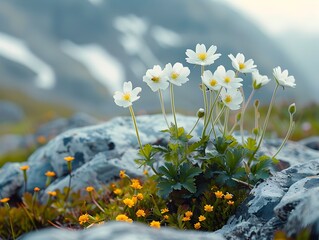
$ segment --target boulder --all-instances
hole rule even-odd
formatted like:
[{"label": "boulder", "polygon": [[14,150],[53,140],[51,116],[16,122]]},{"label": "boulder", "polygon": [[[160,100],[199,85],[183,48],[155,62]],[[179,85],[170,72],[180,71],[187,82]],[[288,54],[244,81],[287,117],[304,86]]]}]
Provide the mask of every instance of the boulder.
[{"label": "boulder", "polygon": [[284,230],[289,237],[296,237],[300,230],[306,227],[313,227],[312,232],[314,239],[318,239],[319,235],[318,231],[319,221],[319,215],[317,210],[319,193],[319,157],[318,159],[294,166],[275,174],[258,185],[252,190],[249,196],[241,205],[236,213],[223,228],[216,232],[220,233],[230,240],[244,239],[255,240],[267,240],[273,239],[274,232],[280,230]]}]

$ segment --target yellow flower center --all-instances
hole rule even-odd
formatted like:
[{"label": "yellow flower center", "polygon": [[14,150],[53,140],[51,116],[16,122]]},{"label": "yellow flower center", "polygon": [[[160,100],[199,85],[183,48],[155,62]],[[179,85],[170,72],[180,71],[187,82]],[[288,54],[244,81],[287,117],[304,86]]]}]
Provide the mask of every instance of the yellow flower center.
[{"label": "yellow flower center", "polygon": [[245,64],[243,63],[239,63],[239,66],[240,70],[244,69],[245,68]]},{"label": "yellow flower center", "polygon": [[158,76],[153,76],[151,79],[153,82],[158,83],[160,79]]},{"label": "yellow flower center", "polygon": [[204,61],[207,57],[207,53],[198,53],[197,55],[200,60]]},{"label": "yellow flower center", "polygon": [[130,93],[124,93],[122,98],[124,99],[122,100],[129,101],[131,96],[130,97]]},{"label": "yellow flower center", "polygon": [[171,78],[174,80],[176,80],[179,76],[179,74],[174,72],[171,74]]},{"label": "yellow flower center", "polygon": [[230,76],[229,78],[228,76],[224,78],[224,82],[226,83],[230,83],[231,81]]},{"label": "yellow flower center", "polygon": [[216,86],[217,85],[217,81],[215,79],[211,79],[210,84],[212,87]]},{"label": "yellow flower center", "polygon": [[[228,103],[232,102],[232,97],[229,95],[227,95],[224,100],[225,100],[226,103]],[[215,194],[216,194],[216,193],[215,192]]]}]

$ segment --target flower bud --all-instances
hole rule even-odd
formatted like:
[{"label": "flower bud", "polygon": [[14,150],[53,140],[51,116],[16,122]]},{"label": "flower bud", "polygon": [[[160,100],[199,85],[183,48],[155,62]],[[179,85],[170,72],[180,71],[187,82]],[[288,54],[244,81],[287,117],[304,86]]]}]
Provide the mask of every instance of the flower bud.
[{"label": "flower bud", "polygon": [[241,112],[237,114],[236,117],[236,121],[239,122],[241,118],[241,114],[242,116]]},{"label": "flower bud", "polygon": [[290,115],[294,115],[296,112],[296,106],[294,102],[293,104],[292,104],[288,107],[288,111]]},{"label": "flower bud", "polygon": [[254,102],[255,109],[256,108],[260,107],[259,106],[259,102],[260,103],[258,99],[257,98]]},{"label": "flower bud", "polygon": [[254,128],[252,131],[252,132],[256,137],[259,133],[259,129],[258,128]]},{"label": "flower bud", "polygon": [[205,110],[202,108],[200,108],[197,112],[197,117],[200,118],[204,117],[205,115]]}]

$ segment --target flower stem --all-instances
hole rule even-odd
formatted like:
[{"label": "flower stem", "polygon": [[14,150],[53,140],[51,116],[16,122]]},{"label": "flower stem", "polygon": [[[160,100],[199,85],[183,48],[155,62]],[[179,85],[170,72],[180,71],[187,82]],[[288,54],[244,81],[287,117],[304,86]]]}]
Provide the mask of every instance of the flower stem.
[{"label": "flower stem", "polygon": [[[216,95],[215,99],[212,105],[211,106],[208,118],[204,126],[204,128],[202,134],[202,139],[205,136],[206,130],[211,119],[213,114],[214,109],[216,104],[222,88],[221,88]],[[214,128],[214,124],[213,123],[212,128]]]},{"label": "flower stem", "polygon": [[139,145],[142,152],[145,157],[146,157],[145,153],[144,152],[142,144],[140,138],[138,129],[136,121],[136,119],[132,105],[130,106],[129,107],[130,113],[133,121],[134,127],[135,129],[138,142]]},{"label": "flower stem", "polygon": [[276,93],[279,86],[279,84],[277,83],[272,95],[271,101],[269,106],[268,110],[264,123],[261,134],[257,147],[251,156],[248,161],[248,163],[249,165],[254,156],[256,154],[260,147],[265,134],[266,128],[267,128],[270,115],[274,102]]},{"label": "flower stem", "polygon": [[190,132],[187,134],[190,135],[191,134],[197,125],[200,119],[201,118],[198,118]]},{"label": "flower stem", "polygon": [[229,112],[229,108],[227,108],[225,113],[224,126],[223,136],[225,137],[228,133],[228,126]]},{"label": "flower stem", "polygon": [[178,136],[178,129],[176,117],[175,105],[174,96],[173,85],[174,84],[170,83],[170,93],[171,103],[172,113],[174,118],[174,122],[176,131],[176,139]]},{"label": "flower stem", "polygon": [[68,199],[70,193],[71,187],[72,172],[73,171],[69,171],[69,177],[70,175],[69,179],[68,186],[66,194],[64,201],[66,203]]},{"label": "flower stem", "polygon": [[162,113],[163,115],[168,128],[169,128],[169,125],[166,114],[165,109],[163,98],[161,90],[160,89],[158,90],[159,96],[161,107]]},{"label": "flower stem", "polygon": [[285,137],[283,141],[277,151],[272,157],[273,158],[275,158],[284,146],[287,141],[289,138],[294,128],[295,124],[294,120],[293,122],[293,117],[294,116],[290,115],[290,121],[289,128]]},{"label": "flower stem", "polygon": [[[206,113],[208,112],[208,102],[207,100],[206,87],[202,80],[201,83],[201,85],[203,94],[204,106],[205,113]],[[201,75],[202,77],[205,69],[205,66],[202,65],[201,68]],[[207,120],[207,115],[205,114],[204,119],[204,125],[206,125],[208,121]],[[203,128],[203,134],[202,134],[204,137],[205,133]]]},{"label": "flower stem", "polygon": [[240,126],[240,131],[242,140],[242,144],[244,144],[244,118],[245,112],[255,92],[255,89],[253,89],[243,108],[241,113]]}]

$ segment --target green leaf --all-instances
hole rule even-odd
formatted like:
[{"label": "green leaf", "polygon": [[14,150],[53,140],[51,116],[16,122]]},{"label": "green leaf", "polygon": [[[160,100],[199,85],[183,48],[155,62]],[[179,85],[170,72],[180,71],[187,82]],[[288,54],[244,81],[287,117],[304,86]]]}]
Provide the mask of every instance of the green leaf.
[{"label": "green leaf", "polygon": [[245,148],[251,151],[255,151],[257,148],[257,144],[256,140],[252,138],[248,138],[245,143],[244,146]]}]

